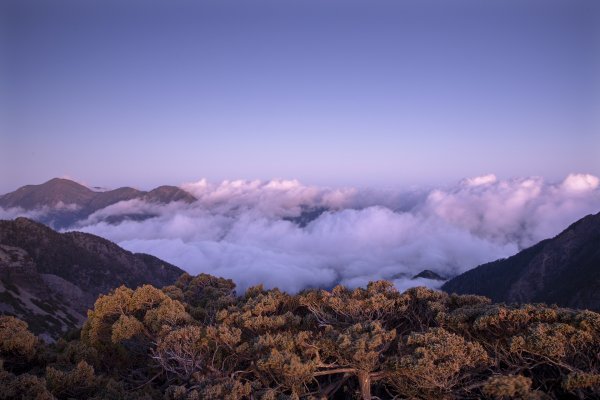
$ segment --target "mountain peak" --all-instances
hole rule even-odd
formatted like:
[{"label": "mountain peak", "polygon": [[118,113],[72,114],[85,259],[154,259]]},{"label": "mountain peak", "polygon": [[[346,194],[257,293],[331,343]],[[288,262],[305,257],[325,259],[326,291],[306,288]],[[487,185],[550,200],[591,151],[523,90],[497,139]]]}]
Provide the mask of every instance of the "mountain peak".
[{"label": "mountain peak", "polygon": [[78,183],[72,180],[65,178],[56,177],[49,180],[42,184],[42,185],[49,184],[61,183],[72,184],[76,184],[80,186],[85,186]]},{"label": "mountain peak", "polygon": [[26,210],[37,210],[41,209],[45,211],[39,220],[56,228],[64,228],[70,226],[78,220],[84,219],[93,213],[99,210],[122,201],[138,199],[153,203],[166,204],[177,201],[191,203],[197,200],[193,195],[176,186],[160,186],[148,192],[139,190],[129,187],[123,187],[112,190],[96,191],[78,183],[64,178],[53,178],[41,184],[24,186],[13,192],[0,196],[0,207],[5,209],[14,208],[20,208]]},{"label": "mountain peak", "polygon": [[433,280],[444,281],[448,278],[445,278],[435,272],[434,272],[430,270],[426,269],[410,278],[413,280],[420,278],[428,279]]},{"label": "mountain peak", "polygon": [[94,192],[85,186],[71,180],[60,178],[54,178],[42,184],[23,186],[15,191],[4,195],[0,199],[0,207],[6,208],[19,207],[29,210],[44,207],[53,207],[71,205],[81,206],[85,204],[94,196]]},{"label": "mountain peak", "polygon": [[156,188],[150,191],[144,195],[144,200],[151,202],[160,203],[164,204],[175,201],[182,201],[187,203],[191,203],[197,200],[194,196],[187,192],[175,186],[164,185]]}]

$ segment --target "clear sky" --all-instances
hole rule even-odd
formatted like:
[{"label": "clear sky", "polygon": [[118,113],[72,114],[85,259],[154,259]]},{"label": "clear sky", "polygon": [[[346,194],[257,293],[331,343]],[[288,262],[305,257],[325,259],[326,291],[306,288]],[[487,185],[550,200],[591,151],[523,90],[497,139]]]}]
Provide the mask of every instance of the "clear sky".
[{"label": "clear sky", "polygon": [[526,0],[434,1],[422,0],[182,1],[2,0],[0,4],[0,193],[57,176],[69,176],[93,185],[149,187],[160,184],[176,184],[205,177],[212,180],[294,178],[310,184],[391,186],[441,183],[490,172],[502,177],[536,175],[559,180],[572,171],[600,175],[600,2],[593,0]]}]

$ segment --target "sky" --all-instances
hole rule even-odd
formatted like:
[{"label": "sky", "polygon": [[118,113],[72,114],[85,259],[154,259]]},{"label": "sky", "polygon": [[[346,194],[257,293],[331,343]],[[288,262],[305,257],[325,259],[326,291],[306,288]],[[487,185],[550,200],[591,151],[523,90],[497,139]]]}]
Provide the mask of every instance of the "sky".
[{"label": "sky", "polygon": [[93,186],[116,187],[126,185],[143,188],[207,179],[298,179],[306,184],[384,187],[441,184],[492,172],[501,179],[536,175],[558,182],[572,173],[600,174],[600,4],[595,0],[383,1],[322,0],[284,1],[157,1],[5,0],[0,3],[0,193],[11,191],[24,184],[41,183],[55,176],[70,177]]}]

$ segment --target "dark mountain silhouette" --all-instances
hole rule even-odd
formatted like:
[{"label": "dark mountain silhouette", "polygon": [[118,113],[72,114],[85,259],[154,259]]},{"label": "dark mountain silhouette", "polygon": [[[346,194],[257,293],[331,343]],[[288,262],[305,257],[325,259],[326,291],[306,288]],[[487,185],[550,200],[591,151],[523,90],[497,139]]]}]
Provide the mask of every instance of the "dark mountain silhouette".
[{"label": "dark mountain silhouette", "polygon": [[477,294],[486,296],[497,302],[541,302],[576,308],[585,308],[593,310],[600,310],[600,213],[593,215],[589,215],[574,223],[554,238],[545,240],[511,257],[482,265],[454,278],[443,285],[442,290],[463,294]]},{"label": "dark mountain silhouette", "polygon": [[[42,209],[46,211],[38,218],[40,222],[47,224],[57,229],[67,227],[101,209],[121,201],[136,199],[141,199],[148,202],[165,204],[176,201],[190,203],[196,200],[194,196],[175,186],[161,186],[148,192],[142,191],[129,187],[124,187],[113,190],[100,192],[94,191],[80,184],[67,179],[55,178],[39,185],[26,185],[13,192],[0,196],[0,207],[5,209],[18,207],[27,210],[35,210]],[[110,222],[114,223],[127,218],[119,218],[119,220]],[[137,215],[131,218],[142,218]],[[144,215],[143,218],[153,217]]]},{"label": "dark mountain silhouette", "polygon": [[302,228],[306,227],[308,224],[317,219],[324,213],[331,210],[325,207],[317,207],[301,206],[301,213],[297,216],[284,217],[283,220],[289,221],[297,225]]},{"label": "dark mountain silhouette", "polygon": [[423,278],[426,279],[442,281],[446,280],[448,278],[445,278],[435,272],[434,272],[430,270],[426,269],[413,276],[411,279]]},{"label": "dark mountain silhouette", "polygon": [[150,255],[132,253],[103,238],[82,232],[59,233],[40,223],[24,218],[19,218],[10,221],[0,220],[0,313],[15,315],[28,322],[34,331],[47,337],[56,337],[68,329],[78,327],[85,318],[86,311],[98,296],[124,284],[130,287],[136,287],[147,283],[159,287],[171,284],[184,272],[177,267]]}]

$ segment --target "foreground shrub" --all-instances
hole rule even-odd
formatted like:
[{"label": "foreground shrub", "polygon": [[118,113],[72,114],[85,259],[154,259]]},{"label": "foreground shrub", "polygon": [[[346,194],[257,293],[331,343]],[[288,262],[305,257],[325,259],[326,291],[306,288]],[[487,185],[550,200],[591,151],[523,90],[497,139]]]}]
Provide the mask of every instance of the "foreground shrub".
[{"label": "foreground shrub", "polygon": [[0,317],[0,355],[6,368],[0,370],[0,398],[67,399],[71,398],[144,400],[255,399],[401,399],[600,399],[600,314],[588,311],[579,311],[541,305],[515,305],[493,304],[484,297],[452,295],[424,288],[414,288],[400,294],[388,281],[371,282],[366,288],[349,289],[341,286],[328,290],[310,290],[294,295],[257,286],[236,297],[233,282],[203,274],[196,277],[185,275],[175,284],[162,290],[146,285],[133,290],[123,286],[96,300],[78,339],[47,345],[39,342],[16,317]]},{"label": "foreground shrub", "polygon": [[12,316],[0,316],[0,357],[5,360],[15,363],[24,363],[32,359],[36,351],[37,339],[28,329],[28,324]]}]

